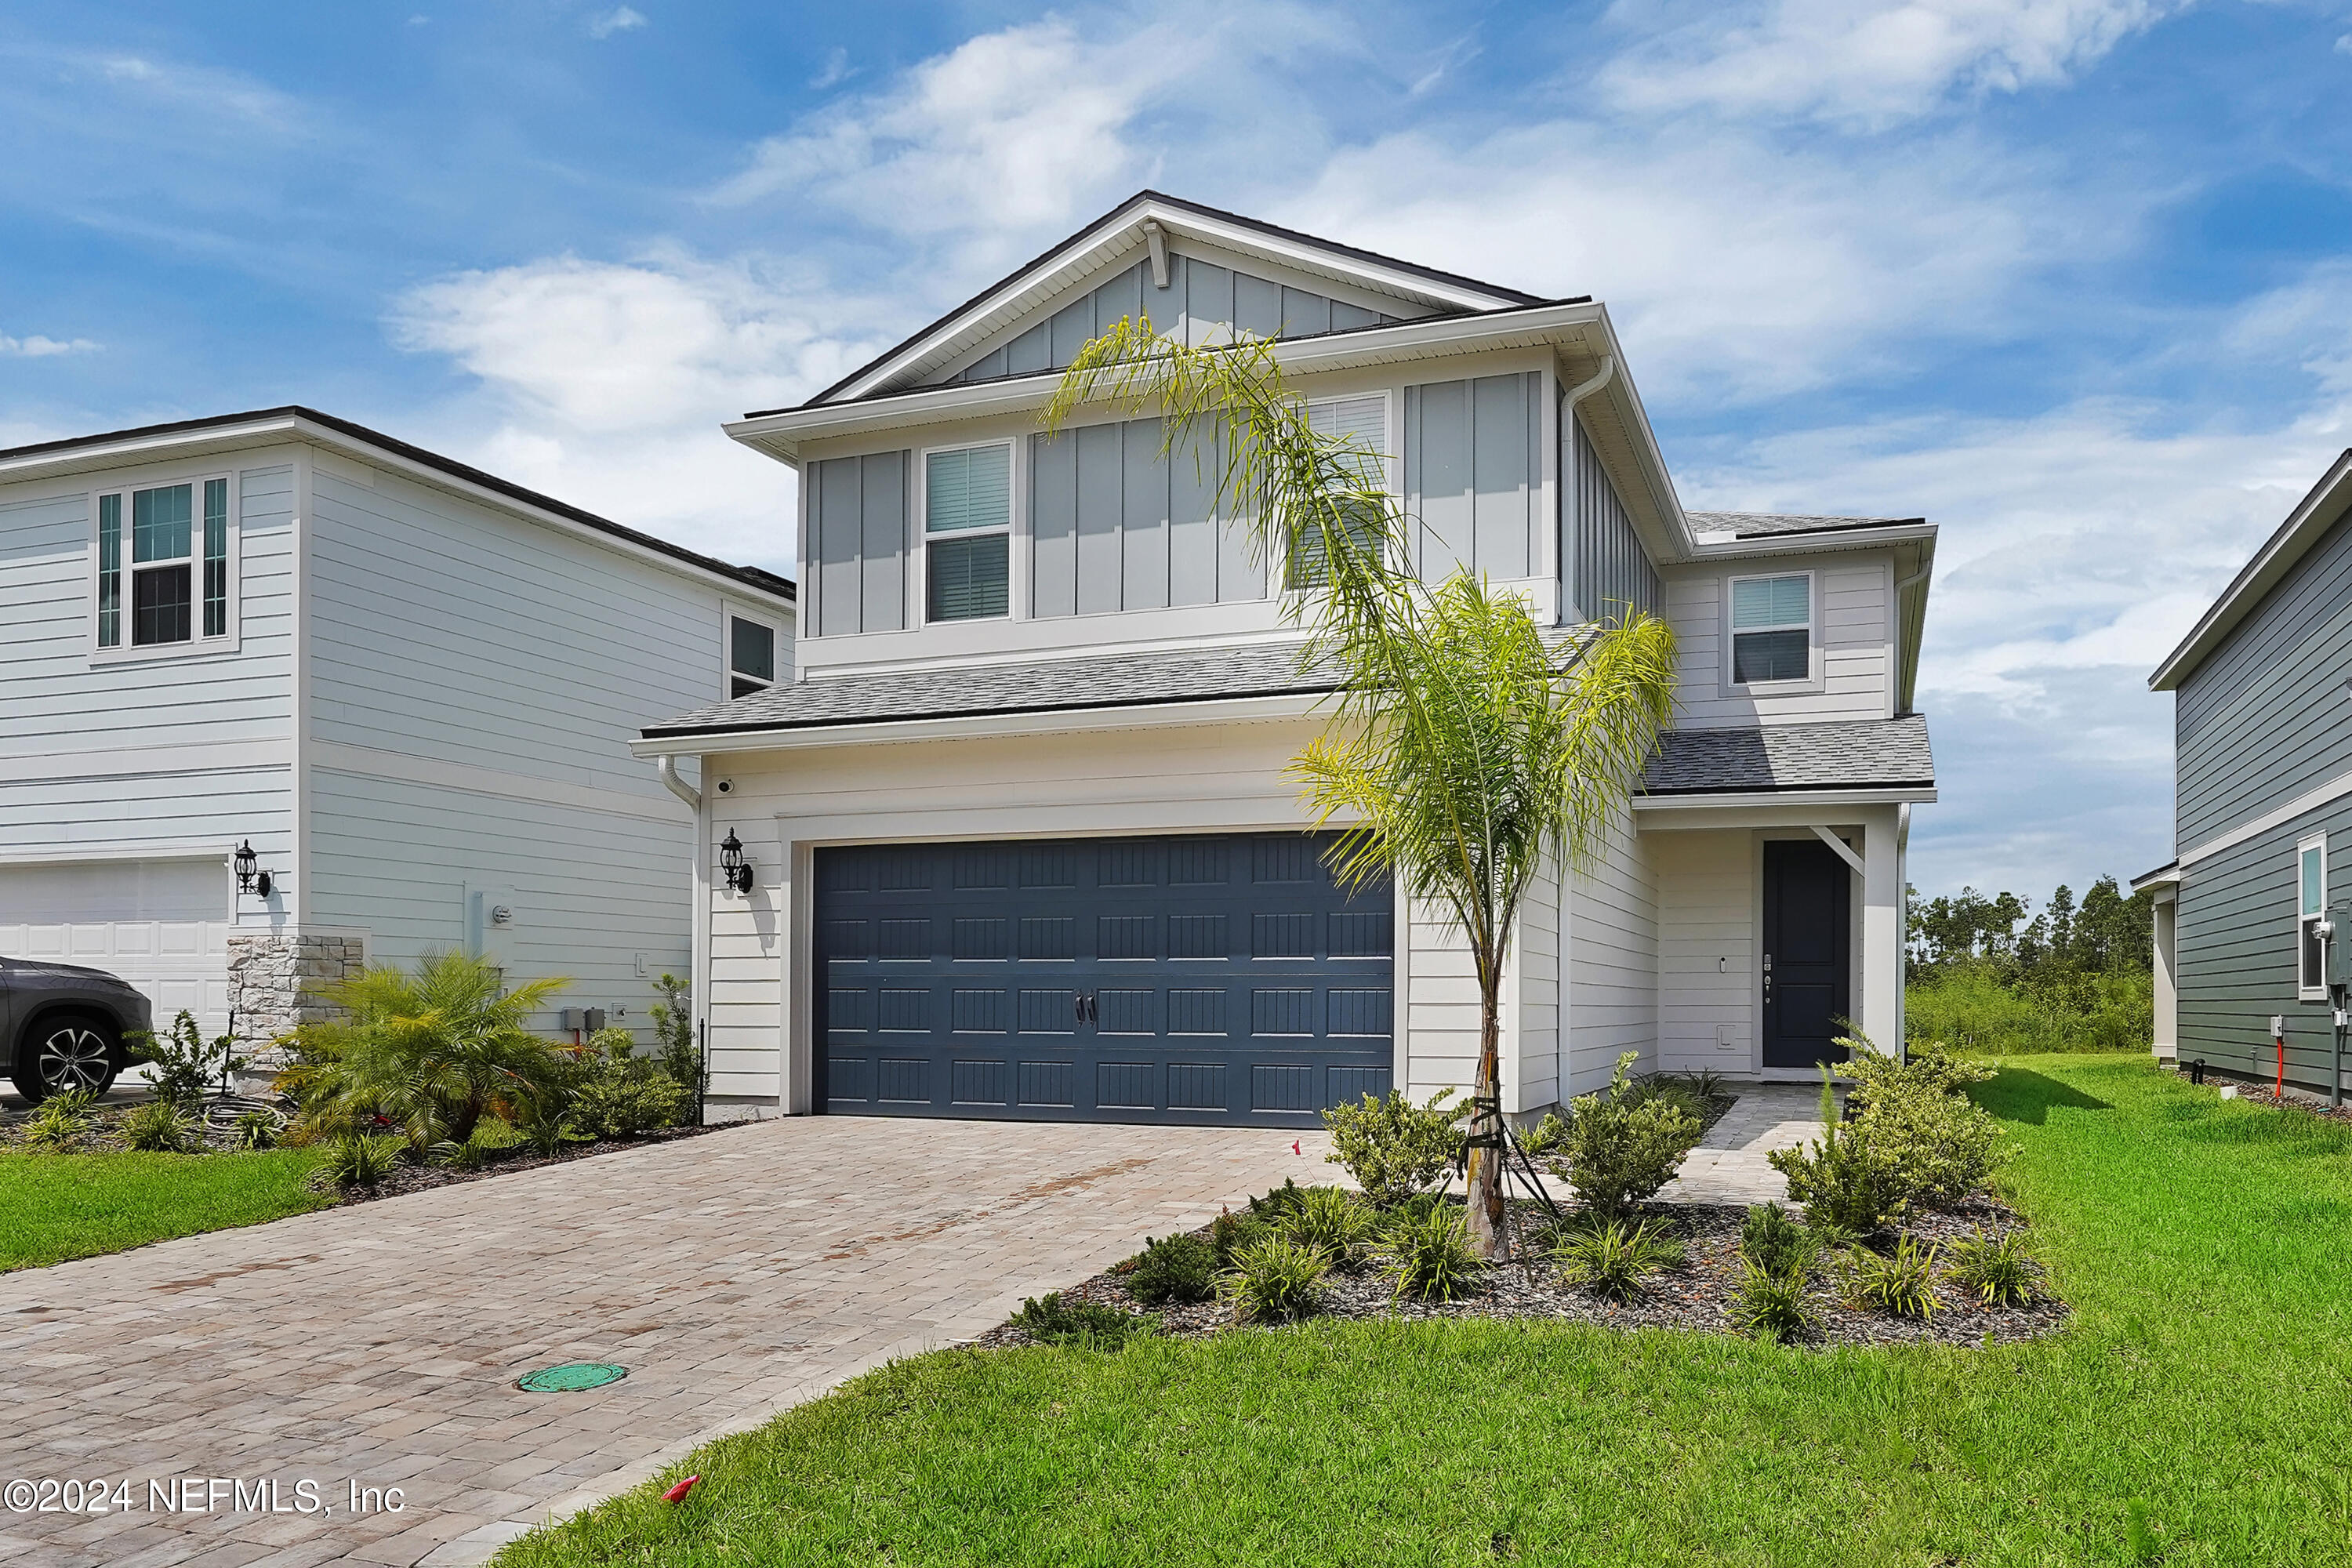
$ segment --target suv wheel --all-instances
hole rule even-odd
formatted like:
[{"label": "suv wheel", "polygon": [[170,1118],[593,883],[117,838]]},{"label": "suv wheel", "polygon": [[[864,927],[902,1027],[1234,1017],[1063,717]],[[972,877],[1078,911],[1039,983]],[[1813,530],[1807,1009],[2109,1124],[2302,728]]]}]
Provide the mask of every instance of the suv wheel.
[{"label": "suv wheel", "polygon": [[12,1078],[20,1094],[35,1104],[53,1094],[79,1089],[100,1096],[112,1085],[120,1068],[119,1044],[113,1025],[104,1019],[87,1014],[60,1014],[39,1020],[19,1043]]}]

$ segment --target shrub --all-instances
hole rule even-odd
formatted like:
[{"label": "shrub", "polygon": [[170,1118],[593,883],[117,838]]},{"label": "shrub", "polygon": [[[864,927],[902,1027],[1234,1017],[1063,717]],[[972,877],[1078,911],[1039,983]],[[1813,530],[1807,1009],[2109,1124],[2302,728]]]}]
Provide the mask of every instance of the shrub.
[{"label": "shrub", "polygon": [[1784,1342],[1814,1333],[1820,1325],[1820,1315],[1808,1296],[1806,1278],[1801,1271],[1783,1272],[1759,1267],[1752,1262],[1746,1266],[1738,1297],[1733,1304],[1731,1315],[1734,1326],[1752,1337]]},{"label": "shrub", "polygon": [[2005,980],[1999,964],[1979,961],[1939,965],[1937,973],[1914,978],[1906,986],[1906,1017],[1916,1037],[1948,1041],[1969,1052],[1984,1054],[2146,1049],[2153,1017],[2152,977],[2145,967],[2126,972],[2074,971],[2035,979]]},{"label": "shrub", "polygon": [[124,1037],[131,1059],[152,1065],[150,1081],[156,1100],[176,1104],[192,1104],[212,1090],[226,1088],[230,1078],[250,1064],[249,1059],[236,1055],[233,1038],[226,1034],[205,1042],[191,1012],[179,1010],[169,1031],[161,1036],[144,1031],[132,1031]]},{"label": "shrub", "polygon": [[624,1138],[675,1124],[687,1098],[685,1089],[652,1059],[634,1056],[632,1037],[627,1030],[607,1028],[593,1035],[579,1056],[569,1088],[568,1121],[577,1132],[593,1137]]},{"label": "shrub", "polygon": [[1425,1300],[1450,1302],[1469,1294],[1484,1265],[1471,1246],[1464,1215],[1441,1204],[1434,1204],[1417,1213],[1400,1215],[1387,1232],[1396,1276],[1396,1295],[1400,1298],[1410,1295]]},{"label": "shrub", "polygon": [[1013,1326],[1036,1342],[1048,1344],[1079,1344],[1092,1349],[1116,1350],[1132,1339],[1150,1335],[1157,1331],[1157,1320],[1149,1314],[1133,1314],[1103,1303],[1068,1300],[1055,1291],[1039,1299],[1026,1299],[1011,1321]]},{"label": "shrub", "polygon": [[1536,1125],[1516,1134],[1521,1150],[1531,1159],[1542,1159],[1557,1152],[1567,1138],[1570,1122],[1554,1109],[1547,1110]]},{"label": "shrub", "polygon": [[1776,1276],[1791,1276],[1802,1281],[1822,1246],[1822,1237],[1799,1225],[1778,1203],[1749,1206],[1743,1223],[1739,1246],[1740,1256],[1750,1268]]},{"label": "shrub", "polygon": [[1966,1086],[1991,1078],[1990,1067],[1950,1056],[1940,1044],[1916,1047],[1908,1062],[1898,1062],[1853,1040],[1852,1071],[1856,1082],[1849,1102],[1859,1107],[1852,1124],[1862,1132],[1876,1157],[1890,1168],[1902,1202],[1948,1207],[1985,1185],[1996,1166],[2008,1156],[1996,1119],[1965,1095]]},{"label": "shrub", "polygon": [[649,1009],[655,1041],[654,1060],[681,1090],[680,1125],[690,1120],[704,1090],[702,1055],[695,1037],[688,984],[665,973],[654,984],[660,999]]},{"label": "shrub", "polygon": [[474,956],[441,952],[420,960],[413,972],[380,966],[323,989],[322,997],[342,1016],[300,1026],[293,1035],[293,1062],[278,1079],[278,1087],[296,1099],[315,1134],[363,1133],[379,1115],[395,1125],[419,1153],[443,1141],[463,1142],[495,1103],[530,1105],[561,1097],[568,1068],[548,1043],[530,1034],[524,1025],[566,982],[549,978],[506,990],[501,970]]},{"label": "shrub", "polygon": [[133,1151],[165,1152],[188,1152],[194,1144],[194,1121],[168,1100],[159,1099],[135,1106],[124,1115],[121,1126],[127,1146]]},{"label": "shrub", "polygon": [[1190,1303],[1206,1300],[1213,1293],[1219,1257],[1210,1241],[1193,1234],[1177,1234],[1156,1240],[1149,1239],[1128,1276],[1128,1289],[1139,1300],[1153,1306],[1171,1301]]},{"label": "shrub", "polygon": [[1824,1128],[1823,1136],[1804,1147],[1770,1151],[1767,1161],[1787,1178],[1790,1199],[1804,1205],[1809,1226],[1831,1226],[1855,1236],[1873,1234],[1904,1211],[1907,1201],[1895,1167],[1877,1148],[1868,1128],[1842,1125],[1831,1073],[1824,1068],[1820,1113]]},{"label": "shrub", "polygon": [[1272,1233],[1266,1221],[1249,1212],[1237,1215],[1225,1209],[1211,1223],[1209,1238],[1218,1268],[1230,1268],[1235,1253],[1255,1244]]},{"label": "shrub", "polygon": [[2021,1233],[2013,1231],[1997,1237],[1988,1237],[1979,1226],[1968,1237],[1951,1242],[1944,1251],[1949,1261],[1945,1279],[1990,1306],[2021,1305],[2032,1301],[2039,1268]]},{"label": "shrub", "polygon": [[1277,1226],[1302,1205],[1306,1190],[1299,1188],[1294,1179],[1286,1179],[1281,1187],[1270,1189],[1266,1194],[1247,1199],[1247,1213],[1267,1226]]},{"label": "shrub", "polygon": [[236,1118],[231,1133],[233,1145],[241,1151],[257,1152],[277,1147],[284,1130],[284,1118],[275,1111],[265,1109],[253,1109],[242,1112]]},{"label": "shrub", "polygon": [[1286,1321],[1310,1314],[1320,1305],[1321,1284],[1329,1266],[1321,1252],[1272,1234],[1234,1251],[1231,1268],[1219,1281],[1219,1293],[1232,1307],[1236,1321],[1250,1322]]},{"label": "shrub", "polygon": [[1705,1102],[1727,1098],[1727,1079],[1724,1074],[1715,1069],[1701,1069],[1679,1075],[1678,1080],[1694,1095]]},{"label": "shrub", "polygon": [[95,1098],[88,1089],[61,1091],[44,1099],[25,1124],[24,1142],[30,1147],[56,1152],[70,1151],[93,1131]]},{"label": "shrub", "polygon": [[1647,1222],[1633,1225],[1618,1221],[1570,1233],[1557,1243],[1551,1253],[1566,1279],[1606,1296],[1624,1297],[1639,1292],[1643,1277],[1684,1261],[1683,1248]]},{"label": "shrub", "polygon": [[1700,1135],[1700,1121],[1667,1095],[1637,1089],[1627,1078],[1636,1054],[1622,1055],[1607,1092],[1576,1098],[1562,1154],[1549,1162],[1551,1170],[1571,1184],[1595,1220],[1604,1225],[1629,1215],[1669,1181]]},{"label": "shrub", "polygon": [[320,1169],[324,1179],[340,1188],[373,1187],[395,1169],[407,1147],[406,1140],[397,1135],[369,1135],[353,1132],[342,1135],[329,1145],[329,1154]]},{"label": "shrub", "polygon": [[1300,1201],[1276,1224],[1277,1232],[1297,1244],[1318,1250],[1335,1267],[1350,1268],[1379,1229],[1377,1215],[1349,1191],[1337,1187],[1300,1188]]},{"label": "shrub", "polygon": [[1937,1259],[1934,1248],[1920,1246],[1914,1237],[1901,1237],[1891,1253],[1879,1254],[1859,1247],[1849,1249],[1843,1257],[1842,1286],[1848,1300],[1857,1305],[1877,1308],[1900,1317],[1927,1320],[1943,1305],[1934,1288]]},{"label": "shrub", "polygon": [[1358,1104],[1339,1104],[1323,1112],[1323,1119],[1333,1138],[1334,1151],[1327,1160],[1343,1165],[1372,1203],[1385,1208],[1439,1184],[1461,1152],[1465,1134],[1461,1125],[1468,1110],[1450,1105],[1454,1091],[1446,1089],[1434,1094],[1424,1106],[1416,1107],[1399,1090],[1378,1099],[1367,1093]]}]

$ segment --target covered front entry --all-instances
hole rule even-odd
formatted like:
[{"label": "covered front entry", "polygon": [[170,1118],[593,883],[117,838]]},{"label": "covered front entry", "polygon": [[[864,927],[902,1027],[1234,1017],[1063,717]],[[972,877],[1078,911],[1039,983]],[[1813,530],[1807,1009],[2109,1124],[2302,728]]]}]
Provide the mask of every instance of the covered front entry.
[{"label": "covered front entry", "polygon": [[815,850],[815,1110],[840,1114],[1313,1126],[1324,1107],[1391,1087],[1394,906],[1387,884],[1349,895],[1336,886],[1323,858],[1331,836],[1292,832],[832,847]]},{"label": "covered front entry", "polygon": [[1850,1052],[1832,1041],[1845,1033],[1851,1012],[1851,875],[1847,864],[1826,845],[1813,838],[1768,841],[1763,845],[1762,928],[1762,1065],[1767,1068],[1809,1068],[1819,1063],[1845,1061]]}]

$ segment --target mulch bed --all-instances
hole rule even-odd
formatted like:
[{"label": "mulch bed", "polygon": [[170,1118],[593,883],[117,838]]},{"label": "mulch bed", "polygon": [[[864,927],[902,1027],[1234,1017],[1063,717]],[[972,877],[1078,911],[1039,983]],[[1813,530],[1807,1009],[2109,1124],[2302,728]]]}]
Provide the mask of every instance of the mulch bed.
[{"label": "mulch bed", "polygon": [[[1745,1209],[1713,1205],[1661,1205],[1654,1215],[1672,1226],[1687,1254],[1685,1265],[1648,1277],[1643,1292],[1616,1300],[1562,1281],[1557,1268],[1535,1252],[1535,1236],[1547,1217],[1539,1205],[1516,1201],[1508,1208],[1514,1256],[1535,1260],[1501,1265],[1486,1272],[1479,1293],[1449,1304],[1395,1298],[1392,1279],[1376,1265],[1327,1276],[1321,1317],[1354,1320],[1504,1319],[1583,1322],[1618,1329],[1661,1328],[1732,1333],[1731,1311],[1744,1272],[1737,1249]],[[1948,1285],[1938,1284],[1945,1306],[1926,1322],[1847,1304],[1838,1294],[1828,1270],[1816,1268],[1811,1295],[1823,1326],[1808,1342],[1819,1346],[1934,1343],[1968,1347],[2018,1342],[2045,1335],[2063,1325],[2070,1312],[2063,1302],[2046,1297],[2019,1307],[1991,1308]],[[1953,1210],[1924,1215],[1904,1228],[1924,1243],[1942,1243],[1978,1228],[1995,1236],[2025,1226],[2022,1215],[1992,1199],[1979,1197]],[[1157,1308],[1163,1336],[1195,1339],[1237,1330],[1228,1309],[1213,1301]],[[1128,1292],[1121,1274],[1112,1270],[1062,1291],[1064,1299],[1098,1302],[1129,1311],[1145,1310]],[[971,1342],[983,1349],[1027,1344],[1031,1339],[1008,1321]]]},{"label": "mulch bed", "polygon": [[[2309,1091],[2294,1091],[2282,1098],[2273,1085],[2222,1079],[2216,1076],[2209,1076],[2206,1087],[2213,1089],[2235,1087],[2237,1099],[2242,1102],[2303,1112],[2321,1119],[2352,1125],[2352,1100],[2341,1108],[2330,1107],[2322,1096],[2302,1097]],[[2178,1075],[2187,1081],[2188,1074],[2184,1071]]]}]

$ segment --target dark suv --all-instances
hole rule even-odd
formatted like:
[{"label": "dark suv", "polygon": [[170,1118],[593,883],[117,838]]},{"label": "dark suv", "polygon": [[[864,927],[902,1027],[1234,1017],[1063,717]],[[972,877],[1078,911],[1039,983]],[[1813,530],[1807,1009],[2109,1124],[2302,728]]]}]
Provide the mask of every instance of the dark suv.
[{"label": "dark suv", "polygon": [[0,1044],[6,1045],[8,1072],[20,1094],[36,1102],[59,1091],[79,1089],[103,1094],[127,1062],[124,1036],[153,1026],[150,1000],[120,978],[98,969],[58,963],[0,957]]}]

